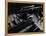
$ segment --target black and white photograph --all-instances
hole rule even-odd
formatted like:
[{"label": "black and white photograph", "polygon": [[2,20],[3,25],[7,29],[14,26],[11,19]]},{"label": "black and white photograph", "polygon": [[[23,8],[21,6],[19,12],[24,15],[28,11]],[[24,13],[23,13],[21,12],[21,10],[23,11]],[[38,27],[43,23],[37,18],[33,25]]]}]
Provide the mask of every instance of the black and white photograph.
[{"label": "black and white photograph", "polygon": [[29,33],[34,32],[44,32],[44,23],[43,22],[44,18],[43,13],[44,15],[43,10],[43,4],[39,3],[12,3],[8,2],[8,33],[27,33],[31,32]]}]

